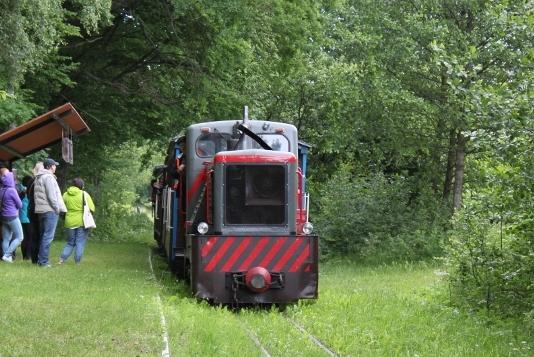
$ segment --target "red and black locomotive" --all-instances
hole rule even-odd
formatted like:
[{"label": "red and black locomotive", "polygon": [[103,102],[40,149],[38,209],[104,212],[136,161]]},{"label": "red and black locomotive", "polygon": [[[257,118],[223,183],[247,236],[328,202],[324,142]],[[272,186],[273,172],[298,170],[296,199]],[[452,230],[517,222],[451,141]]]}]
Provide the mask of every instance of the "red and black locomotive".
[{"label": "red and black locomotive", "polygon": [[312,233],[313,228],[308,218],[309,197],[305,192],[306,165],[309,146],[298,141],[297,130],[293,125],[271,121],[247,120],[246,109],[244,120],[206,122],[189,126],[184,134],[171,140],[164,165],[154,168],[153,186],[154,238],[164,251],[169,264],[179,277],[189,281],[194,296],[218,303],[285,303],[316,298],[318,293],[318,237]]}]

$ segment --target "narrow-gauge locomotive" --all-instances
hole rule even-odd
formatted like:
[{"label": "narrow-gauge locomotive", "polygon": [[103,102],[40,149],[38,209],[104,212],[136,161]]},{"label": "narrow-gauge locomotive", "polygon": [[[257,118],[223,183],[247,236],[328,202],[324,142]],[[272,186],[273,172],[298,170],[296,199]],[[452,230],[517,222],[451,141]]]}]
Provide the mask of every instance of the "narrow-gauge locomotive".
[{"label": "narrow-gauge locomotive", "polygon": [[305,192],[306,165],[309,146],[298,140],[296,127],[283,123],[248,119],[246,108],[243,120],[206,122],[189,126],[183,135],[171,139],[164,164],[154,168],[152,197],[154,216],[154,238],[162,249],[171,268],[178,276],[189,282],[194,296],[217,303],[231,304],[262,303],[285,303],[316,298],[318,293],[318,237],[312,233],[313,228],[308,218],[309,196]]}]

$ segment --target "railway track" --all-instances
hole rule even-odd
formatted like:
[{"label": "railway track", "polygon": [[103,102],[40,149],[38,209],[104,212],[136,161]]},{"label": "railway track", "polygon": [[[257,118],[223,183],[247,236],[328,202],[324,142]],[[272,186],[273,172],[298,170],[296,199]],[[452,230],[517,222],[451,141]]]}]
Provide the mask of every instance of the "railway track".
[{"label": "railway track", "polygon": [[256,334],[247,326],[242,322],[241,326],[248,336],[254,343],[256,346],[261,352],[264,357],[271,357],[271,355],[268,351],[261,343]]},{"label": "railway track", "polygon": [[304,335],[310,339],[314,344],[320,348],[331,357],[336,357],[340,355],[331,348],[329,347],[323,342],[318,338],[305,329],[304,327],[295,320],[286,315],[285,316],[285,317],[288,321],[291,324]]},{"label": "railway track", "polygon": [[[298,322],[285,314],[282,315],[289,324],[302,336],[303,336],[303,340],[306,339],[312,342],[314,346],[320,349],[327,355],[331,357],[336,357],[340,356],[336,351],[311,333],[307,330]],[[261,342],[258,336],[245,320],[241,319],[241,327],[252,341],[255,345],[261,352],[264,357],[270,357],[272,356],[268,349]]]}]

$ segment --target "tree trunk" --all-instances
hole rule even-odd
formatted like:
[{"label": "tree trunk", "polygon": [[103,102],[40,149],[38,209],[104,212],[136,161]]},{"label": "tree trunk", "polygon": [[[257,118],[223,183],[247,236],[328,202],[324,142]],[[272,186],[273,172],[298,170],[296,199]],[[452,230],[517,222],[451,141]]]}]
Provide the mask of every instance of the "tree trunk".
[{"label": "tree trunk", "polygon": [[432,169],[431,183],[433,192],[436,194],[438,194],[440,190],[439,188],[441,184],[441,175],[440,173],[442,165],[443,136],[443,132],[446,130],[445,123],[443,118],[438,118],[435,131],[436,135],[433,147],[431,151]]},{"label": "tree trunk", "polygon": [[[449,143],[447,153],[446,171],[443,186],[442,198],[446,201],[448,201],[452,182],[452,177],[454,161],[454,151],[456,143],[454,124],[450,123],[451,129],[449,129]],[[441,64],[440,84],[441,98],[441,103],[444,107],[447,106],[448,100],[448,89],[449,91],[447,68],[443,62]],[[439,145],[442,145],[446,130],[448,129],[445,123],[445,119],[440,117],[438,122],[439,140]],[[442,150],[440,146],[439,153],[439,166],[437,166],[438,170],[436,173],[441,171]],[[439,193],[439,183],[433,185],[435,193]]]},{"label": "tree trunk", "polygon": [[455,150],[456,148],[456,131],[452,128],[449,133],[449,143],[447,159],[447,164],[444,183],[443,189],[443,193],[442,197],[444,201],[448,202],[449,201],[452,185],[456,154]]},{"label": "tree trunk", "polygon": [[455,169],[454,190],[453,208],[456,210],[460,209],[462,205],[462,196],[464,177],[465,158],[466,138],[459,132],[456,138],[456,152]]}]

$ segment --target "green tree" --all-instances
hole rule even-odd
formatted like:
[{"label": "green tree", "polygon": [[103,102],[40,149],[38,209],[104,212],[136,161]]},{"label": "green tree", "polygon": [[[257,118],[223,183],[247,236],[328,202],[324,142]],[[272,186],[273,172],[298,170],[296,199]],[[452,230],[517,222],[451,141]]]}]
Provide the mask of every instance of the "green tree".
[{"label": "green tree", "polygon": [[[1,115],[0,127],[6,128],[12,123],[20,123],[30,118],[40,109],[48,109],[50,95],[56,93],[62,86],[74,84],[70,78],[70,73],[74,67],[71,59],[58,55],[59,48],[65,45],[68,39],[97,31],[100,25],[106,24],[109,17],[110,0],[100,0],[91,2],[51,0],[36,1],[24,0],[8,0],[0,2],[0,111]],[[27,87],[28,82],[37,82],[41,85],[31,84]]]}]

